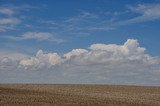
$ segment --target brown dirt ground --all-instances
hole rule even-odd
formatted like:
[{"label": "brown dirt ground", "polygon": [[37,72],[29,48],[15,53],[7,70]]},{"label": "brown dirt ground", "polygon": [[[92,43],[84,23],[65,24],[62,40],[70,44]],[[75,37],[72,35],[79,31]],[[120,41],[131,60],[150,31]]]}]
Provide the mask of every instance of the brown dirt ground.
[{"label": "brown dirt ground", "polygon": [[135,86],[131,86],[101,85],[93,85],[63,84],[13,84],[0,84],[0,106],[160,106],[160,87],[153,87]]}]

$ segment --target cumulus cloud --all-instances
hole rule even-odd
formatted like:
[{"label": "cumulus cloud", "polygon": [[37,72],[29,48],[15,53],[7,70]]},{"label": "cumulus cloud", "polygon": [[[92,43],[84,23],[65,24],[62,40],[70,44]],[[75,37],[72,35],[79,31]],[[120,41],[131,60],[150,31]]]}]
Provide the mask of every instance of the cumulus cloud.
[{"label": "cumulus cloud", "polygon": [[65,54],[64,55],[65,58],[68,59],[72,58],[74,56],[78,56],[82,54],[89,52],[88,51],[84,49],[73,49],[72,51]]},{"label": "cumulus cloud", "polygon": [[[71,51],[62,55],[58,55],[57,53],[45,53],[40,49],[35,56],[28,58],[24,58],[16,62],[18,62],[14,71],[22,74],[17,74],[18,77],[13,78],[16,83],[16,81],[20,82],[23,80],[23,82],[52,83],[96,83],[119,84],[133,84],[156,85],[160,85],[160,80],[158,75],[160,68],[160,57],[155,57],[145,53],[145,48],[139,46],[138,41],[133,39],[128,39],[125,43],[121,45],[113,44],[93,44],[87,49],[74,49]],[[1,67],[8,63],[9,60],[6,58],[1,61]],[[4,68],[0,68],[1,74],[4,70]],[[6,76],[3,72],[4,77]],[[21,78],[22,80],[17,80]],[[28,72],[26,76],[26,72]],[[8,82],[11,80],[7,80]]]},{"label": "cumulus cloud", "polygon": [[27,66],[25,67],[30,66],[36,66],[42,64],[56,65],[57,64],[61,62],[61,57],[56,53],[46,53],[46,54],[42,52],[44,51],[40,50],[39,50],[36,55],[35,57],[31,57],[30,59],[25,59],[20,61],[20,65]]}]

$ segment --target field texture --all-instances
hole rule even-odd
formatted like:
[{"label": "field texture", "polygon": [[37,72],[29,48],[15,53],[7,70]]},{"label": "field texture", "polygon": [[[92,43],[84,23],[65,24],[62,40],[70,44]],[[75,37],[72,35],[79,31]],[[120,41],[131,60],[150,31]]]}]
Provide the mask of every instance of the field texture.
[{"label": "field texture", "polygon": [[0,87],[0,106],[160,106],[160,87],[149,87],[129,86],[121,86],[101,85],[65,85],[57,84],[51,85],[45,84],[41,85],[35,84],[1,84]]}]

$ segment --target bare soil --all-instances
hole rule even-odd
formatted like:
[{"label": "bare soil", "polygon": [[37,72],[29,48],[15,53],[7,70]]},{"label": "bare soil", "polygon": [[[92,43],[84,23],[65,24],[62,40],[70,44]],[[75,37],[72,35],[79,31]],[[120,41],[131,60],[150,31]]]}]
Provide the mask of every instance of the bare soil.
[{"label": "bare soil", "polygon": [[93,85],[63,84],[0,84],[0,106],[160,106],[160,87],[136,86],[129,86],[101,85]]}]

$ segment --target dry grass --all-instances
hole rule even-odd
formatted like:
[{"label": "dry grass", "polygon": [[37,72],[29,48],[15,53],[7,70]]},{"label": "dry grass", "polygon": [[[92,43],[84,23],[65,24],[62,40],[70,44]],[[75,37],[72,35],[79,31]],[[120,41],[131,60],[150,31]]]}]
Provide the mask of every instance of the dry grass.
[{"label": "dry grass", "polygon": [[1,84],[0,87],[0,106],[160,106],[160,87],[148,87],[128,86],[119,86],[99,85],[55,85],[49,85],[45,84],[41,85],[35,84],[6,84]]}]

